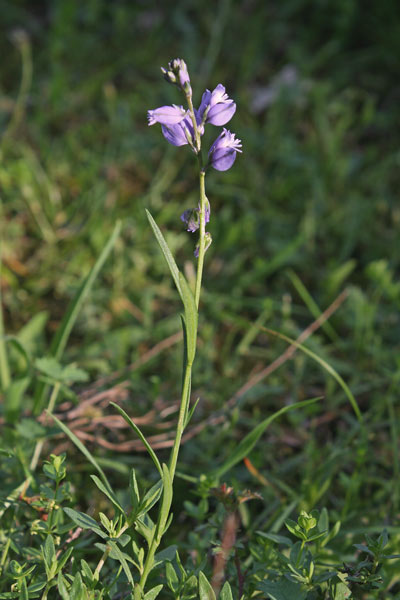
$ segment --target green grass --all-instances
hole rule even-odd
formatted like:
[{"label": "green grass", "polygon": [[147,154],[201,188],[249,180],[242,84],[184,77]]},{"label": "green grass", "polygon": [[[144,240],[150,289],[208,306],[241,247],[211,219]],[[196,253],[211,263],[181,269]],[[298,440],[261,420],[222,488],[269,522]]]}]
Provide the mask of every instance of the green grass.
[{"label": "green grass", "polygon": [[[215,171],[207,175],[207,194],[212,206],[212,247],[207,251],[196,365],[191,398],[201,398],[192,423],[204,427],[183,446],[177,471],[193,478],[216,470],[255,426],[285,405],[323,395],[324,400],[274,421],[248,457],[271,485],[266,487],[240,463],[222,478],[230,485],[263,493],[264,505],[246,504],[247,518],[254,530],[273,524],[277,513],[294,502],[296,510],[326,507],[342,522],[341,537],[361,542],[360,528],[389,528],[392,552],[399,551],[399,463],[398,459],[400,344],[400,299],[398,79],[400,24],[398,3],[387,1],[365,10],[354,0],[326,3],[314,1],[193,3],[186,1],[153,3],[62,0],[36,3],[3,1],[0,43],[0,125],[2,133],[0,170],[2,263],[1,280],[5,333],[16,336],[33,359],[46,354],[67,307],[103,249],[119,218],[123,222],[121,235],[80,312],[64,353],[65,364],[75,363],[88,372],[93,383],[140,360],[150,348],[179,330],[179,300],[146,220],[145,207],[154,215],[188,280],[193,282],[194,240],[183,229],[178,215],[197,201],[195,169],[189,153],[167,145],[156,127],[147,129],[146,109],[178,100],[160,76],[159,67],[181,55],[189,65],[195,91],[223,82],[239,107],[231,125],[244,145],[233,169],[223,175]],[[126,382],[122,391],[112,389],[132,419],[145,415],[160,401],[167,410],[179,397],[181,345],[177,343],[98,389],[106,390],[118,382]],[[229,402],[245,382],[287,350],[286,341],[266,335],[263,326],[295,339],[347,288],[349,294],[328,322],[304,343],[341,375],[357,400],[366,427],[363,433],[342,388],[319,364],[300,351],[244,394]],[[151,483],[150,465],[136,448],[118,453],[91,441],[86,443],[123,496],[125,466],[135,466],[144,482]],[[85,484],[92,467],[52,428],[46,450],[67,449],[79,507],[101,509],[100,495]],[[182,512],[184,501],[195,501],[196,486],[178,479],[174,511],[183,521],[172,527],[170,538],[189,545],[193,520]],[[14,425],[33,413],[34,385],[25,389],[19,413],[3,426],[3,445],[24,453],[32,442],[14,436]],[[24,387],[27,363],[18,348],[7,341],[10,376]],[[25,478],[23,460],[13,459],[2,468],[6,492]],[[164,432],[161,422],[175,419],[178,413],[156,412],[143,427],[146,437]],[[129,430],[111,431],[102,426],[92,434],[117,446],[131,439]],[[279,87],[279,75],[289,65],[295,75],[290,85]],[[269,85],[276,95],[272,104],[256,107]],[[392,583],[390,598],[399,593],[399,584]],[[28,38],[15,37],[16,29],[23,28]],[[76,386],[76,404],[86,389]],[[115,414],[115,410],[102,406],[101,415]]]}]

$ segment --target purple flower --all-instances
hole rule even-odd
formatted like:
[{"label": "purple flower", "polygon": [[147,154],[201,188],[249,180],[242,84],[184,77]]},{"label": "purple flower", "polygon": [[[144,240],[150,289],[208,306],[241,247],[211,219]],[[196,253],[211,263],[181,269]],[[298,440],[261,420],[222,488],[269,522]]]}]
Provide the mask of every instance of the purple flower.
[{"label": "purple flower", "polygon": [[153,125],[157,122],[167,126],[179,124],[185,117],[187,113],[182,106],[173,105],[171,106],[164,106],[157,108],[153,110],[149,110],[147,114],[148,118],[148,124],[149,126]]},{"label": "purple flower", "polygon": [[223,127],[223,131],[216,139],[210,149],[208,154],[209,158],[209,164],[219,171],[226,171],[232,166],[236,158],[236,152],[242,152],[241,148],[242,145],[240,140],[235,138],[235,135]]},{"label": "purple flower", "polygon": [[185,224],[188,232],[195,232],[199,227],[199,219],[198,210],[196,209],[186,209],[182,214],[180,218]]},{"label": "purple flower", "polygon": [[200,106],[198,110],[199,120],[206,123],[210,123],[214,125],[221,126],[227,123],[232,117],[236,110],[236,105],[234,101],[227,96],[225,88],[222,84],[218,84],[216,88],[211,92],[207,89],[203,94]]},{"label": "purple flower", "polygon": [[186,116],[182,121],[176,124],[166,125],[162,124],[162,132],[166,140],[171,144],[175,146],[180,146],[190,144],[194,150],[194,144],[193,139],[194,139],[192,122],[189,116]]},{"label": "purple flower", "polygon": [[[199,228],[199,219],[200,205],[199,203],[198,208],[188,209],[183,212],[180,218],[185,224],[187,228],[187,231],[192,232],[196,232]],[[210,205],[208,200],[206,197],[205,208],[205,223],[207,224],[210,219]]]}]

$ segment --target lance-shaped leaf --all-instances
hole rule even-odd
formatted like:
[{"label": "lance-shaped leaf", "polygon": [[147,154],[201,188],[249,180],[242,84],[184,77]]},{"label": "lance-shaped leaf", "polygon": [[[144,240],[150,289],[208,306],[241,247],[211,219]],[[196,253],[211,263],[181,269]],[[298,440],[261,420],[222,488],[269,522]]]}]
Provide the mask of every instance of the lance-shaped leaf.
[{"label": "lance-shaped leaf", "polygon": [[157,457],[155,453],[146,439],[144,435],[136,424],[131,420],[129,416],[120,406],[113,402],[109,403],[114,406],[128,424],[138,436],[141,440],[145,446],[157,469],[163,478],[163,472],[161,466]]}]

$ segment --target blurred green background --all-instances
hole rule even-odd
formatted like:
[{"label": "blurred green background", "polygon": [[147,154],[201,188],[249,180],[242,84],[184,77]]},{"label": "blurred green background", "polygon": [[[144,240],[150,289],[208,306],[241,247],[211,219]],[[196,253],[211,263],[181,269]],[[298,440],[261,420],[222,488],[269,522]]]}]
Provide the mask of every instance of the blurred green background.
[{"label": "blurred green background", "polygon": [[[145,111],[164,104],[181,102],[178,90],[164,82],[159,69],[175,56],[187,60],[197,105],[204,90],[223,82],[238,108],[229,128],[243,141],[243,153],[228,173],[208,172],[206,183],[213,214],[209,228],[214,240],[207,254],[193,397],[202,397],[193,423],[204,425],[199,435],[183,447],[181,470],[196,475],[219,463],[256,422],[287,403],[322,395],[324,400],[306,411],[290,414],[273,425],[250,457],[260,471],[310,508],[321,503],[337,510],[342,519],[387,522],[399,518],[398,385],[400,374],[399,109],[400,3],[387,0],[367,5],[356,0],[214,1],[41,1],[1,1],[0,82],[2,287],[6,331],[18,335],[35,357],[45,354],[65,309],[109,237],[117,219],[123,219],[123,232],[75,326],[64,359],[88,370],[92,381],[135,362],[153,346],[179,330],[179,301],[145,217],[145,207],[152,212],[190,281],[194,275],[194,236],[185,232],[178,216],[197,202],[196,164],[189,149],[169,146],[157,126],[148,129]],[[368,426],[368,446],[361,445],[357,422],[343,391],[322,367],[300,352],[224,410],[237,389],[286,350],[287,343],[262,333],[252,322],[296,337],[347,288],[349,294],[328,323],[307,340],[308,347],[338,370],[354,392]],[[179,394],[181,347],[175,344],[120,379],[126,381],[125,408],[134,417],[149,413],[155,401],[174,402]],[[102,430],[89,443],[94,452],[110,460],[110,453],[95,443],[98,436],[117,444],[116,432]],[[253,489],[260,484],[242,465],[228,476]],[[114,462],[136,464],[141,460],[138,454],[113,452]],[[32,390],[28,389],[20,408],[21,414],[30,414]],[[24,368],[17,353],[10,355],[15,378]],[[218,426],[205,421],[216,414],[223,416]],[[211,127],[207,144],[219,133]]]}]

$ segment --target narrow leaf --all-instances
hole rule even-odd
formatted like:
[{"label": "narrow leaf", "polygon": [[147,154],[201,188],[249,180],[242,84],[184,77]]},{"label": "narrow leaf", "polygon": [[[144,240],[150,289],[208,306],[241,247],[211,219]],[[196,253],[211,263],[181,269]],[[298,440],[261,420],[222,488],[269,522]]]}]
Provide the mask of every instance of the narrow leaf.
[{"label": "narrow leaf", "polygon": [[147,513],[156,503],[159,499],[161,495],[163,486],[163,480],[159,480],[155,485],[150,488],[150,489],[145,495],[139,507],[138,512],[138,516]]},{"label": "narrow leaf", "polygon": [[172,482],[170,472],[166,464],[164,462],[162,466],[163,470],[163,497],[160,511],[160,515],[158,525],[157,538],[159,542],[164,534],[165,527],[168,520],[173,494]]},{"label": "narrow leaf", "polygon": [[56,417],[52,414],[46,413],[51,417],[70,439],[88,460],[96,469],[107,488],[111,490],[111,486],[104,472],[96,460],[90,452],[73,432],[63,423]]},{"label": "narrow leaf", "polygon": [[74,522],[77,525],[83,529],[88,529],[92,531],[104,539],[108,538],[108,535],[102,531],[97,522],[90,516],[75,510],[68,507],[64,507],[64,511]]},{"label": "narrow leaf", "polygon": [[200,400],[200,398],[197,398],[195,402],[191,408],[188,411],[185,419],[184,428],[185,429],[191,420],[191,419]]},{"label": "narrow leaf", "polygon": [[[118,221],[108,241],[94,265],[82,283],[75,296],[70,303],[51,344],[50,351],[52,356],[59,360],[61,358],[69,337],[83,303],[92,288],[93,284],[111,251],[119,234],[121,227],[121,222]],[[35,415],[41,410],[47,387],[43,382],[39,382],[35,391],[34,409]]]},{"label": "narrow leaf", "polygon": [[62,599],[63,600],[70,600],[70,598],[67,587],[65,578],[62,575],[61,570],[58,575],[58,581],[57,583],[58,591]]},{"label": "narrow leaf", "polygon": [[139,490],[134,469],[132,469],[130,473],[130,477],[129,482],[131,501],[133,514],[136,515],[140,502],[140,497]]},{"label": "narrow leaf", "polygon": [[109,539],[108,543],[117,557],[125,573],[128,580],[132,587],[133,589],[134,585],[134,581],[128,564],[122,552],[116,543],[110,540]]},{"label": "narrow leaf", "polygon": [[120,232],[122,222],[118,221],[108,241],[102,251],[96,262],[87,276],[82,283],[75,297],[70,304],[55,335],[51,345],[51,352],[57,359],[61,358],[63,352],[70,334],[82,305],[99,273],[111,251]]},{"label": "narrow leaf", "polygon": [[193,295],[182,273],[179,273],[179,278],[181,290],[181,295],[185,310],[186,341],[187,347],[187,360],[189,365],[192,365],[195,355],[196,349],[197,325],[198,315]]},{"label": "narrow leaf", "polygon": [[70,590],[70,600],[82,600],[85,596],[85,594],[84,594],[86,586],[84,586],[80,573],[78,572],[75,576],[73,583]]},{"label": "narrow leaf", "polygon": [[128,424],[138,436],[141,440],[145,446],[156,467],[159,472],[161,477],[163,477],[163,472],[161,466],[157,457],[150,445],[141,431],[136,424],[132,421],[128,415],[120,406],[113,402],[109,403],[114,406]]},{"label": "narrow leaf", "polygon": [[22,580],[21,586],[21,590],[19,596],[19,600],[29,600],[29,595],[26,580],[24,577]]},{"label": "narrow leaf", "polygon": [[342,388],[348,399],[356,415],[359,422],[363,422],[363,417],[356,400],[350,389],[342,378],[332,366],[330,365],[323,359],[306,347],[298,342],[285,335],[270,329],[261,326],[261,330],[278,337],[295,346],[321,365],[329,374],[333,376]]},{"label": "narrow leaf", "polygon": [[113,491],[106,486],[96,475],[90,475],[91,478],[99,489],[101,491],[105,494],[115,507],[119,511],[123,514],[125,514],[123,507],[122,507]]},{"label": "narrow leaf", "polygon": [[180,285],[179,275],[179,271],[175,261],[162,233],[152,216],[150,212],[146,208],[146,214],[155,236],[162,251],[169,268],[177,289],[183,301],[182,292]]},{"label": "narrow leaf", "polygon": [[239,444],[228,459],[213,473],[214,477],[219,478],[236,464],[246,457],[255,445],[258,440],[270,424],[278,417],[285,413],[294,409],[310,405],[322,399],[322,397],[321,397],[299,402],[283,407],[271,415],[256,426]]}]

